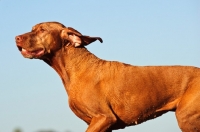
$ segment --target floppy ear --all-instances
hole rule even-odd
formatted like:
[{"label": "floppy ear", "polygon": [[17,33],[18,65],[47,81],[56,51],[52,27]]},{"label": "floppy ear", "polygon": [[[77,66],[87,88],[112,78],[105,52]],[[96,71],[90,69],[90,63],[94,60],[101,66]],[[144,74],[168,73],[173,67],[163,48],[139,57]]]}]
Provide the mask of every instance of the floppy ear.
[{"label": "floppy ear", "polygon": [[81,33],[74,29],[70,27],[66,28],[64,28],[61,32],[61,38],[63,38],[66,42],[66,40],[70,42],[70,43],[76,47],[81,46],[81,45],[85,46],[97,40],[98,40],[102,43],[103,42],[101,38],[99,37],[95,37],[85,36],[81,34]]},{"label": "floppy ear", "polygon": [[97,40],[99,40],[102,44],[103,40],[99,37],[93,37],[82,35],[81,33],[74,29],[70,27],[68,27],[68,34],[73,34],[79,37],[80,37],[83,42],[82,43],[83,45],[87,45]]}]

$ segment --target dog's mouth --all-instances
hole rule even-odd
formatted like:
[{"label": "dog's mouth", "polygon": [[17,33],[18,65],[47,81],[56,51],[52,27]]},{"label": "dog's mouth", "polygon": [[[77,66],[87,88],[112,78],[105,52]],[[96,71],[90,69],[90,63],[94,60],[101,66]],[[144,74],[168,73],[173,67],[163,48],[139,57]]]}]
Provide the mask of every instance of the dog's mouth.
[{"label": "dog's mouth", "polygon": [[22,48],[24,47],[18,46],[17,46],[22,55],[26,58],[39,58],[44,55],[45,51],[43,48],[37,48],[39,49],[29,51],[29,50]]}]

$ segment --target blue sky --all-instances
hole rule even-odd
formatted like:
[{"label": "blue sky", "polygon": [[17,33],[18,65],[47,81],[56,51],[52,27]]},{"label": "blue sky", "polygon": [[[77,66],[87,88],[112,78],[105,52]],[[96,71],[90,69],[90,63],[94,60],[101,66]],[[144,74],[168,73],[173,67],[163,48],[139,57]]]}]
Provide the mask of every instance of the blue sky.
[{"label": "blue sky", "polygon": [[[0,47],[1,45],[0,59],[0,132],[12,132],[15,128],[19,127],[25,132],[35,132],[42,129],[45,130],[51,129],[60,132],[65,132],[68,130],[75,132],[85,131],[87,125],[72,113],[68,106],[67,95],[60,79],[56,72],[42,61],[36,60],[24,59],[16,48],[14,39],[16,35],[22,34],[31,30],[32,26],[38,23],[48,21],[57,21],[62,23],[66,26],[74,27],[83,34],[91,36],[98,36],[105,40],[103,44],[97,42],[93,43],[87,47],[90,51],[102,59],[111,60],[115,60],[135,65],[190,65],[200,67],[200,0],[169,0],[165,1],[155,0],[128,0],[124,1],[104,0],[99,1],[89,0],[80,1],[76,0],[72,1],[66,0],[50,0],[46,1],[36,0],[32,1],[18,0],[14,1],[8,0],[0,0]],[[170,112],[158,118],[146,122],[136,126],[129,127],[123,130],[117,130],[121,132],[144,132],[148,131],[155,132],[180,132],[174,113]]]}]

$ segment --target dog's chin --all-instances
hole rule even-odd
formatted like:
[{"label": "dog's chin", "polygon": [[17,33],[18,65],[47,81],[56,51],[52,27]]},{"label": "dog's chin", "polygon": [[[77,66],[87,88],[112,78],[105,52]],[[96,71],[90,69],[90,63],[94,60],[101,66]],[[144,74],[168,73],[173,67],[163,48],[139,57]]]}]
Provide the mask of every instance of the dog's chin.
[{"label": "dog's chin", "polygon": [[38,59],[42,58],[43,55],[44,57],[45,51],[45,50],[41,48],[42,49],[38,49],[33,51],[29,51],[25,49],[22,48],[21,53],[23,56],[23,57],[31,59]]}]

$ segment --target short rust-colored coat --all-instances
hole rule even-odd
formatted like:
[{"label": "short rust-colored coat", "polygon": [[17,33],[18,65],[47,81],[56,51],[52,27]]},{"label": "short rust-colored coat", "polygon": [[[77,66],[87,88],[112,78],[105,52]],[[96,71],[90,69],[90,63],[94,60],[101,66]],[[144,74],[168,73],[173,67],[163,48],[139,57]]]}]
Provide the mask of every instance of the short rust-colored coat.
[{"label": "short rust-colored coat", "polygon": [[120,129],[132,125],[136,125],[150,119],[155,118],[169,111],[175,111],[180,129],[184,132],[200,132],[200,69],[195,67],[185,66],[134,66],[114,61],[107,61],[100,59],[88,51],[85,46],[96,40],[102,41],[102,39],[98,37],[85,36],[72,28],[68,28],[57,22],[48,22],[44,23],[40,23],[33,27],[32,31],[16,37],[17,47],[25,58],[35,58],[43,60],[54,69],[58,73],[62,80],[69,97],[69,103],[70,107],[75,114],[89,125],[87,132],[110,132],[115,129]]}]

